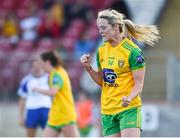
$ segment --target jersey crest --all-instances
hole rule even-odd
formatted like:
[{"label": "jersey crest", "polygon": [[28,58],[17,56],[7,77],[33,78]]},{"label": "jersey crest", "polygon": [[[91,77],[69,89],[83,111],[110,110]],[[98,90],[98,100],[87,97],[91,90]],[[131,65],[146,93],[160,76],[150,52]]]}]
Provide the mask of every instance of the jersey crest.
[{"label": "jersey crest", "polygon": [[118,60],[118,66],[121,68],[124,66],[125,62],[124,60]]}]

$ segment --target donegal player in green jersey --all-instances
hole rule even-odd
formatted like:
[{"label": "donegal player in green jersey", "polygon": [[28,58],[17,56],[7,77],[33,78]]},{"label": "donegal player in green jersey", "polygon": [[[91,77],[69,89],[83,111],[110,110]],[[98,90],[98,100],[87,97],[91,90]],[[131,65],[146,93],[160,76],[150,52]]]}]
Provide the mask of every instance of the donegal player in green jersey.
[{"label": "donegal player in green jersey", "polygon": [[62,64],[57,56],[54,52],[50,51],[51,52],[46,52],[41,54],[40,56],[41,58],[42,64],[45,70],[46,71],[50,73],[49,77],[49,81],[50,89],[49,91],[37,88],[33,89],[42,94],[53,96],[53,99],[52,106],[49,113],[47,127],[45,128],[44,135],[46,137],[54,137],[59,136],[62,131],[63,136],[68,137],[80,136],[79,135],[79,134],[76,123],[77,119],[77,115],[76,115],[74,102],[71,87],[70,81],[68,75],[66,71],[62,66]]},{"label": "donegal player in green jersey", "polygon": [[101,102],[101,115],[103,134],[105,136],[109,136],[136,137],[140,137],[141,121],[141,108],[142,104],[140,94],[143,88],[145,72],[145,63],[143,55],[141,50],[132,40],[132,38],[146,43],[150,45],[154,45],[157,41],[159,37],[159,33],[157,27],[152,25],[148,26],[144,26],[136,25],[130,20],[124,19],[124,15],[114,10],[107,9],[98,13],[97,25],[100,33],[104,42],[97,50],[97,61],[98,71],[96,71],[92,68],[90,64],[91,60],[91,56],[88,54],[84,54],[80,59],[83,66],[88,72],[95,82],[102,87]]}]

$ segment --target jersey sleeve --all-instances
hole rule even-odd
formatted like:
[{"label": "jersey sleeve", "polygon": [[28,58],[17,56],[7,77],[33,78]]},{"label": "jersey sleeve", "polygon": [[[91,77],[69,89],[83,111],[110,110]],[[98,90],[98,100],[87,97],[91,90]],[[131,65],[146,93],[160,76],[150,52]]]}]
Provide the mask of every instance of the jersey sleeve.
[{"label": "jersey sleeve", "polygon": [[145,67],[145,63],[143,55],[141,50],[137,48],[136,48],[132,50],[130,54],[129,61],[130,69],[133,70],[137,70]]},{"label": "jersey sleeve", "polygon": [[51,84],[53,84],[51,86],[52,88],[56,88],[61,89],[63,86],[63,80],[61,76],[58,74],[56,72],[53,76]]},{"label": "jersey sleeve", "polygon": [[99,72],[101,69],[100,61],[99,56],[99,50],[97,50],[96,55],[96,61]]},{"label": "jersey sleeve", "polygon": [[28,94],[27,83],[28,85],[28,80],[23,79],[20,83],[19,87],[17,92],[18,96],[25,98],[26,98]]}]

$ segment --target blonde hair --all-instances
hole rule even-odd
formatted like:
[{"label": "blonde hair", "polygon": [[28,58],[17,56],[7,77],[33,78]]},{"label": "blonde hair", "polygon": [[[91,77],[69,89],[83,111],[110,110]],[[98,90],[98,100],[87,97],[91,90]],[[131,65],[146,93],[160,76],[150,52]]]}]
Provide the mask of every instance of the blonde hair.
[{"label": "blonde hair", "polygon": [[158,42],[159,36],[159,31],[156,25],[135,25],[131,20],[125,19],[125,18],[124,14],[120,13],[115,10],[108,9],[106,10],[100,11],[98,14],[98,18],[97,20],[102,18],[107,19],[112,26],[116,24],[119,24],[120,31],[123,35],[123,36],[131,38],[132,37],[139,41],[146,43],[151,46]]}]

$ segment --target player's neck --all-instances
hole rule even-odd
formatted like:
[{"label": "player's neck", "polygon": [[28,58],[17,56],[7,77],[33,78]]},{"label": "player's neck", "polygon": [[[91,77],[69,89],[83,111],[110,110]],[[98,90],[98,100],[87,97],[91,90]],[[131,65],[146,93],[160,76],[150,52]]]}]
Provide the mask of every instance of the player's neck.
[{"label": "player's neck", "polygon": [[32,76],[36,77],[40,77],[45,73],[42,71],[40,71],[32,74],[34,75]]},{"label": "player's neck", "polygon": [[111,40],[108,42],[110,43],[112,47],[116,47],[123,39],[124,38],[120,36],[122,35],[117,35],[119,36],[115,37]]}]

